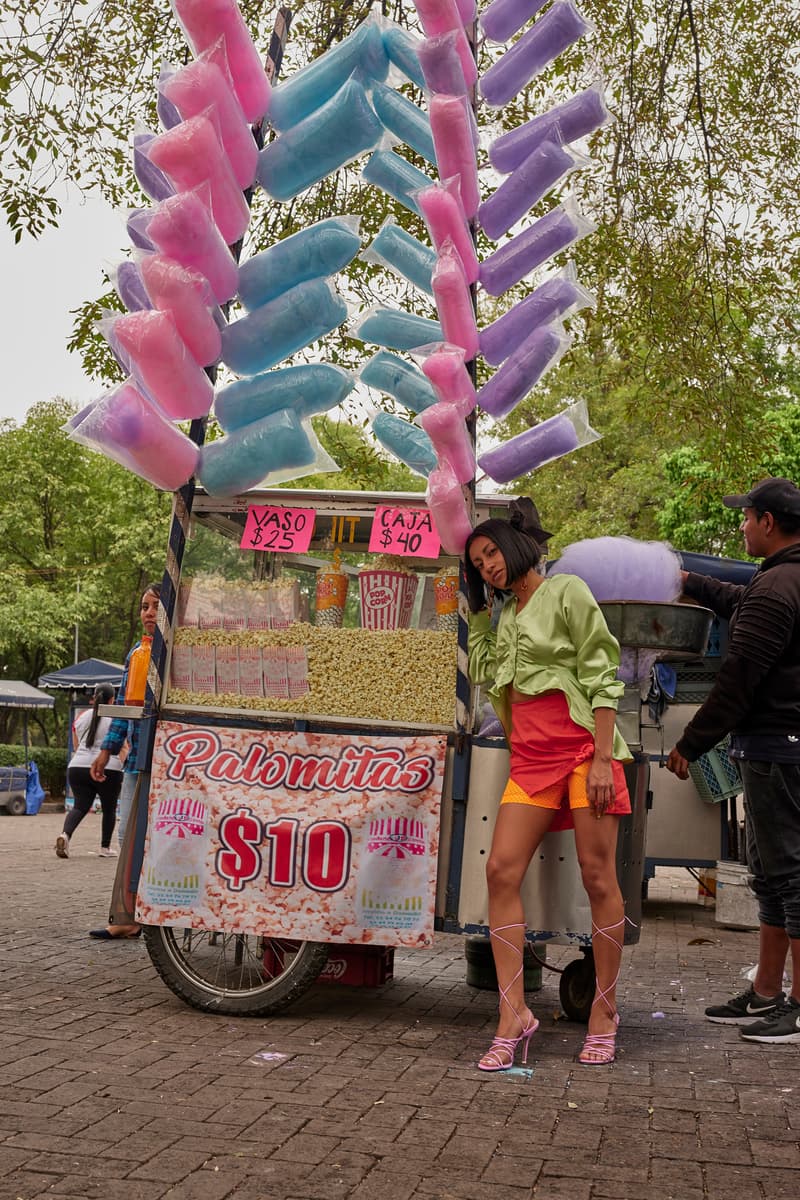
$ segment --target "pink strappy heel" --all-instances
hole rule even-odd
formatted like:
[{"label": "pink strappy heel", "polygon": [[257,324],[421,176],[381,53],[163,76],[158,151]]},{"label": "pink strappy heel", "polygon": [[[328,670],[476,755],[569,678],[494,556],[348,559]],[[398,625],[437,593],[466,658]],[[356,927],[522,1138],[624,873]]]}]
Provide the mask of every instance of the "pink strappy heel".
[{"label": "pink strappy heel", "polygon": [[[523,1042],[522,1064],[526,1064],[530,1039],[539,1027],[539,1021],[531,1015],[531,1023],[523,1028],[523,1020],[510,1003],[507,997],[508,992],[523,972],[523,960],[520,954],[520,966],[506,988],[502,988],[498,978],[498,986],[500,994],[499,1006],[502,1011],[503,1002],[508,1006],[519,1022],[522,1032],[517,1038],[494,1037],[490,1047],[478,1062],[478,1068],[483,1071],[492,1072],[507,1070],[514,1065],[518,1045]],[[515,945],[500,936],[502,931],[517,928],[526,928],[521,924],[513,924],[490,930],[490,935],[511,949],[516,950]]]},{"label": "pink strappy heel", "polygon": [[[583,1065],[609,1065],[615,1061],[617,1033],[620,1021],[619,1014],[611,1005],[608,999],[608,993],[614,989],[619,978],[619,968],[612,983],[604,990],[597,979],[597,994],[592,1003],[592,1008],[602,999],[614,1023],[614,1031],[606,1034],[587,1034],[581,1050],[578,1055],[578,1061]],[[628,918],[624,917],[619,922],[601,929],[592,920],[592,937],[602,935],[621,949],[621,944],[608,932],[623,926]]]}]

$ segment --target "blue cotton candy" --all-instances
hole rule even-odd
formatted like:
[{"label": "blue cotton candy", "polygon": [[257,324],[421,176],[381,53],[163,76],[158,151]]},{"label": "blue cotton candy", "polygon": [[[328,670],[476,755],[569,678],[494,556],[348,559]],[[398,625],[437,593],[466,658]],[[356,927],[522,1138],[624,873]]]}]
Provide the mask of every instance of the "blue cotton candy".
[{"label": "blue cotton candy", "polygon": [[389,62],[380,30],[376,21],[368,19],[360,24],[350,35],[338,42],[312,62],[272,90],[268,118],[274,129],[285,130],[294,127],[332,98],[355,72],[367,84],[373,80],[383,81],[388,74]]},{"label": "blue cotton candy", "polygon": [[360,379],[366,385],[392,397],[414,413],[419,413],[437,403],[438,398],[432,386],[426,377],[417,367],[384,350],[377,352],[365,365],[360,372]]},{"label": "blue cotton candy", "polygon": [[369,104],[363,87],[354,79],[350,79],[321,107],[270,143],[260,152],[256,178],[268,195],[278,200],[288,200],[364,152],[374,147],[383,135],[383,128]]},{"label": "blue cotton candy", "polygon": [[233,496],[256,486],[276,472],[294,469],[300,470],[313,464],[316,457],[315,451],[297,416],[286,410],[282,410],[202,447],[197,477],[209,495]]},{"label": "blue cotton candy", "polygon": [[396,350],[409,350],[443,340],[443,333],[439,322],[398,310],[382,308],[376,308],[360,322],[354,335],[361,340]]},{"label": "blue cotton candy", "polygon": [[363,257],[369,261],[376,259],[429,295],[433,296],[432,274],[437,258],[435,251],[421,242],[396,224],[389,222],[383,226],[372,242],[367,253]]},{"label": "blue cotton candy", "polygon": [[436,157],[429,118],[419,107],[394,89],[381,84],[375,84],[372,90],[372,106],[385,128],[434,166],[436,165]]},{"label": "blue cotton candy", "polygon": [[438,465],[436,454],[429,437],[422,429],[398,417],[384,413],[379,413],[372,419],[372,429],[377,439],[383,447],[417,474],[427,477]]},{"label": "blue cotton candy", "polygon": [[315,278],[333,275],[349,263],[360,249],[360,237],[347,220],[331,218],[309,226],[282,240],[246,261],[239,271],[239,298],[246,309],[252,310],[302,282]]},{"label": "blue cotton candy", "polygon": [[268,369],[343,323],[347,317],[347,306],[324,279],[306,281],[227,326],[222,332],[222,361],[239,375],[255,375]]},{"label": "blue cotton candy", "polygon": [[425,79],[419,62],[418,49],[421,41],[394,23],[383,30],[382,38],[385,51],[391,63],[395,66],[414,84],[421,90],[425,89]]},{"label": "blue cotton candy", "polygon": [[433,180],[406,160],[390,151],[377,150],[370,157],[362,172],[362,179],[380,188],[412,212],[419,213],[418,204],[412,193],[432,185]]},{"label": "blue cotton candy", "polygon": [[355,377],[349,372],[337,366],[321,363],[312,363],[292,366],[237,381],[220,390],[215,397],[214,410],[220,426],[227,432],[231,432],[283,409],[291,409],[301,420],[314,414],[326,412],[340,403],[355,386]]},{"label": "blue cotton candy", "polygon": [[549,574],[567,573],[576,575],[585,582],[598,602],[617,601],[674,602],[681,593],[680,558],[666,542],[642,541],[626,537],[601,537],[579,541],[567,546]]}]

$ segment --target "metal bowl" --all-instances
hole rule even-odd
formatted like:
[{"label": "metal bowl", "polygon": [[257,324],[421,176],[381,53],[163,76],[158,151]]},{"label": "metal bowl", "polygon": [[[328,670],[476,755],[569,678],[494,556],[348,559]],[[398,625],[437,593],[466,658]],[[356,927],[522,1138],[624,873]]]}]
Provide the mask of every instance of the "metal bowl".
[{"label": "metal bowl", "polygon": [[707,645],[714,614],[711,610],[696,605],[634,601],[612,601],[599,604],[610,630],[622,647],[658,651],[661,659],[685,659],[702,657]]}]

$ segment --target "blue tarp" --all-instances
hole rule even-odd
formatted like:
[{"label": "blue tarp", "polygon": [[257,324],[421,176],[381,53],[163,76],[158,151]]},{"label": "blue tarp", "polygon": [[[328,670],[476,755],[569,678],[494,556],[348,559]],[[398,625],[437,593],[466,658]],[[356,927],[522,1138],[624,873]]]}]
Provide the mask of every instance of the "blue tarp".
[{"label": "blue tarp", "polygon": [[55,689],[83,691],[93,691],[98,684],[109,683],[116,688],[121,682],[123,666],[94,658],[89,658],[78,663],[41,676],[38,681],[40,687]]}]

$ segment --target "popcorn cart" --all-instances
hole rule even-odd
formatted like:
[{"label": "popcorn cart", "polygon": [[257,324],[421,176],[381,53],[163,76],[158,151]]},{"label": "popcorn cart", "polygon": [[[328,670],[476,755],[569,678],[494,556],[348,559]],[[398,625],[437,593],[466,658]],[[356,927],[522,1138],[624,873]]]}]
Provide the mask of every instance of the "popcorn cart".
[{"label": "popcorn cart", "polygon": [[[472,732],[479,701],[467,678],[466,619],[457,559],[442,556],[424,496],[274,489],[225,500],[195,493],[190,518],[178,494],[144,709],[112,709],[143,721],[144,769],[115,884],[112,921],[140,921],[151,960],[168,986],[192,1006],[218,1013],[263,1015],[283,1010],[320,978],[381,982],[387,978],[394,946],[428,947],[436,930],[486,936],[489,932],[484,864],[508,767],[505,742]],[[525,893],[530,942],[570,944],[584,952],[562,975],[561,1000],[569,1016],[585,1017],[593,983],[590,926],[571,834],[551,833],[528,871]],[[628,941],[638,939],[649,763],[640,750],[638,692],[624,734],[635,752],[629,782],[634,812],[622,821],[618,866],[630,918]],[[511,498],[478,497],[475,520],[503,514]],[[705,610],[668,605],[693,619],[701,648],[708,630]],[[659,612],[658,630],[664,652],[676,640]],[[324,972],[330,954],[336,969]]]}]

